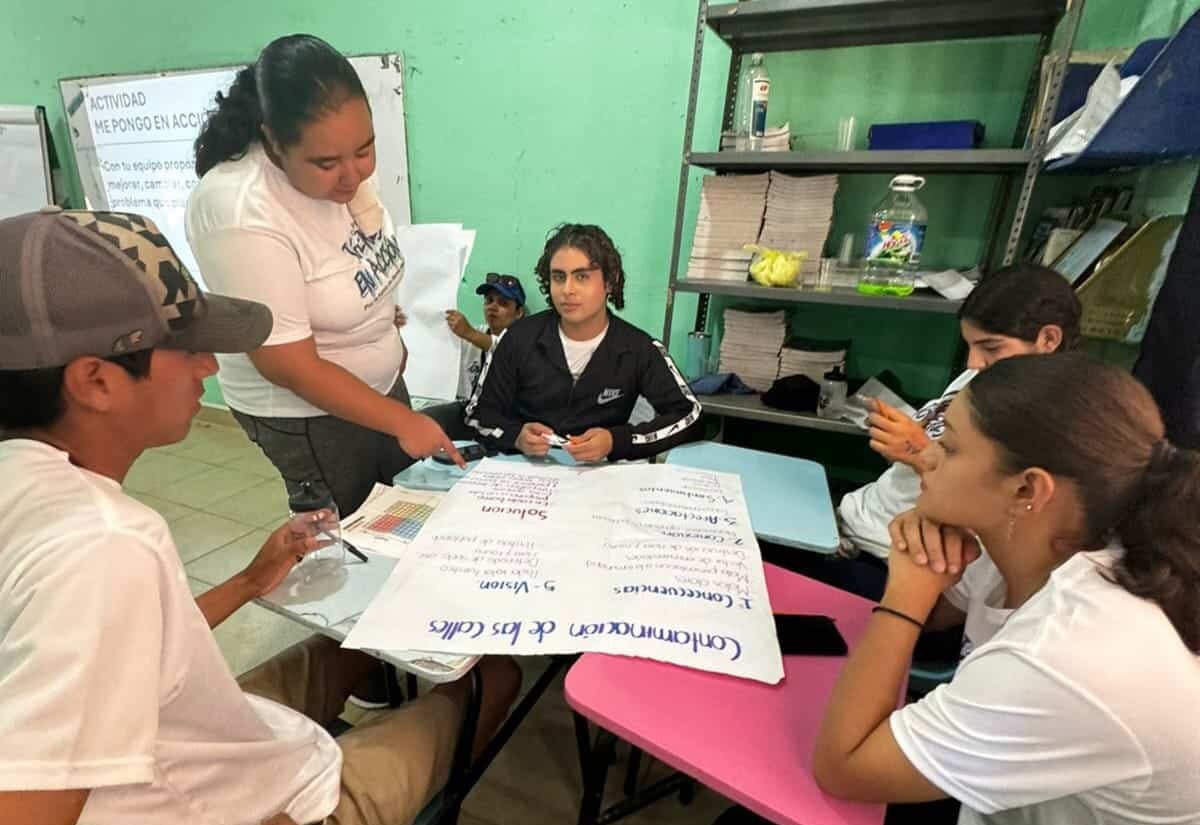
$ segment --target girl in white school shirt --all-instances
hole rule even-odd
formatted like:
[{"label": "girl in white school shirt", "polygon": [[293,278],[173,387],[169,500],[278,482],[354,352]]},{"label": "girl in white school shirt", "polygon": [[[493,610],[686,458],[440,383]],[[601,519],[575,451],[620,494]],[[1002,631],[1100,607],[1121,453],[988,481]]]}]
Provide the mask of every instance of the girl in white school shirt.
[{"label": "girl in white school shirt", "polygon": [[[1168,444],[1158,409],[1145,388],[1121,370],[1075,353],[1007,359],[981,374],[952,403],[914,514],[897,524],[885,595],[835,688],[814,755],[814,775],[828,794],[861,801],[918,802],[950,797],[962,801],[959,823],[1019,823],[1049,825],[1200,822],[1200,472],[1200,455]],[[955,548],[964,544],[964,530],[978,536],[989,552],[969,565],[992,565],[1004,584],[1009,615],[1000,629],[964,659],[953,681],[915,703],[894,711],[916,637],[956,578],[913,560],[953,534]]]},{"label": "girl in white school shirt", "polygon": [[[983,278],[964,302],[959,312],[960,333],[967,348],[967,370],[954,379],[940,397],[922,407],[914,420],[893,409],[883,407],[871,417],[871,447],[894,464],[875,481],[845,495],[837,511],[844,541],[868,564],[874,561],[881,580],[890,541],[887,527],[893,518],[912,507],[920,490],[920,452],[941,435],[943,414],[953,399],[980,372],[1000,360],[1017,355],[1042,354],[1073,349],[1078,342],[1081,307],[1069,283],[1061,275],[1045,267],[1027,263],[1005,267]],[[874,598],[879,592],[871,587],[859,590]]]},{"label": "girl in white school shirt", "polygon": [[394,292],[404,274],[404,256],[374,183],[376,145],[371,113],[361,82],[348,60],[324,41],[309,35],[289,35],[269,43],[255,63],[239,72],[227,93],[217,95],[217,105],[196,142],[196,174],[202,178],[188,200],[186,233],[204,278],[214,290],[266,304],[274,314],[274,329],[264,345],[247,355],[221,356],[219,379],[226,402],[251,439],[259,445],[293,491],[305,480],[326,486],[343,514],[357,509],[376,482],[387,482],[414,459],[443,450],[458,456],[445,434],[430,418],[412,412],[402,375],[407,354],[396,327]]}]

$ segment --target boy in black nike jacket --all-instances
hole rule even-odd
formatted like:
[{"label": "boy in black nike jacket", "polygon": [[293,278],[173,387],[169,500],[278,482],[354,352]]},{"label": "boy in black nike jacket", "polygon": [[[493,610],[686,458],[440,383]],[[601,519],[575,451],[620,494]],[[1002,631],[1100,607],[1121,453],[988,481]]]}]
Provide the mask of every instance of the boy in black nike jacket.
[{"label": "boy in black nike jacket", "polygon": [[[466,421],[487,447],[537,456],[545,455],[554,442],[567,438],[564,448],[579,462],[645,458],[700,437],[700,406],[662,344],[608,311],[608,303],[621,310],[625,277],[620,255],[605,231],[594,225],[564,224],[552,233],[536,266],[537,281],[553,307],[514,324],[495,348],[466,407]],[[639,395],[653,407],[655,416],[647,422],[631,426],[629,418]]]}]

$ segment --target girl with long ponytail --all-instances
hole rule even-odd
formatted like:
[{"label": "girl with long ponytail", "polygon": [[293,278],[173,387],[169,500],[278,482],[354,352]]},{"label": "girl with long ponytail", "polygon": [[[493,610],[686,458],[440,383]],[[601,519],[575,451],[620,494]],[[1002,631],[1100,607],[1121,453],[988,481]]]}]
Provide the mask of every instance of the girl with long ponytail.
[{"label": "girl with long ponytail", "polygon": [[[1158,409],[1146,389],[1125,372],[1079,353],[1005,359],[982,373],[950,404],[943,438],[933,447],[917,507],[894,525],[887,587],[864,637],[845,667],[826,715],[814,762],[817,780],[830,794],[863,801],[916,802],[951,797],[962,802],[959,823],[1089,823],[1200,822],[1200,455],[1168,443]],[[939,607],[941,594],[957,589],[971,606],[979,590],[997,594],[1001,623],[963,659],[953,680],[916,703],[893,712],[917,634]],[[966,572],[917,563],[933,545],[965,547]]]},{"label": "girl with long ponytail", "polygon": [[272,334],[263,346],[247,355],[221,356],[219,378],[225,401],[244,430],[278,469],[291,494],[305,481],[330,495],[343,514],[357,510],[377,482],[388,483],[413,460],[441,452],[459,457],[439,425],[412,410],[403,375],[407,352],[399,333],[394,293],[404,275],[405,258],[375,184],[376,146],[371,110],[361,82],[349,60],[322,39],[298,33],[276,39],[216,97],[216,105],[195,143],[195,168],[200,181],[189,198],[185,229],[203,278],[213,289],[266,304],[275,316]]}]

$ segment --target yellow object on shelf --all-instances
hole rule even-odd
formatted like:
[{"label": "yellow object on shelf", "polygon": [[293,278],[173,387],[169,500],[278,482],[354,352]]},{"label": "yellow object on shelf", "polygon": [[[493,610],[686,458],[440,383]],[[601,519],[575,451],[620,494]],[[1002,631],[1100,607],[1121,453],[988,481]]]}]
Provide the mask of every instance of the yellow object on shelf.
[{"label": "yellow object on shelf", "polygon": [[1136,343],[1141,341],[1160,281],[1156,274],[1165,270],[1183,219],[1181,215],[1155,217],[1146,222],[1127,242],[1097,265],[1095,271],[1079,288],[1077,293],[1082,306],[1081,333],[1088,337]]},{"label": "yellow object on shelf", "polygon": [[802,266],[807,256],[806,252],[795,252],[754,245],[746,245],[744,249],[755,252],[749,268],[750,276],[759,284],[771,287],[795,287]]}]

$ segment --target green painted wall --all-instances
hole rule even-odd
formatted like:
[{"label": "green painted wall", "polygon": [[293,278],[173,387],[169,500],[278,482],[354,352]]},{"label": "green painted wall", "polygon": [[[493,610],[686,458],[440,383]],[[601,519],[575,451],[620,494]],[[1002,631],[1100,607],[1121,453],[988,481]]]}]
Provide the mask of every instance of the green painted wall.
[{"label": "green painted wall", "polygon": [[[55,0],[49,4],[4,0],[6,26],[0,30],[0,102],[46,105],[73,193],[78,194],[57,86],[60,77],[172,69],[246,61],[275,35],[310,30],[349,53],[402,50],[405,58],[413,213],[415,221],[460,221],[480,232],[459,304],[474,318],[480,317],[473,287],[487,270],[530,273],[548,228],[563,220],[587,220],[606,226],[624,253],[629,280],[625,317],[657,334],[661,329],[696,7],[692,0],[447,0],[434,4],[358,0],[351,13],[320,0],[211,0],[204,4],[142,0]],[[830,135],[843,113],[868,121],[934,117],[975,117],[987,123],[993,146],[1008,142],[1030,54],[1029,41],[1011,39],[979,44],[933,44],[770,56],[775,80],[771,120],[789,118],[797,134]],[[917,395],[939,390],[954,343],[953,323],[947,318],[807,309],[797,312],[797,324],[813,333],[852,328],[864,370],[894,359]],[[932,183],[926,197],[931,215],[930,262],[970,264],[978,254],[978,235],[991,191],[988,180],[943,179]],[[1090,0],[1080,38],[1085,49],[1121,46],[1173,30],[1200,0]],[[697,148],[715,147],[729,52],[711,35],[706,40]],[[884,193],[887,178],[845,179],[834,236],[861,229],[868,207]],[[1146,199],[1155,205],[1181,204],[1188,189],[1174,173],[1153,173]],[[695,303],[684,295],[677,303],[677,332],[686,333]]]}]

